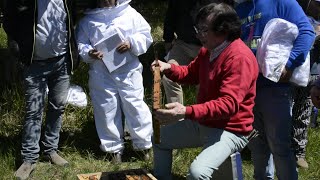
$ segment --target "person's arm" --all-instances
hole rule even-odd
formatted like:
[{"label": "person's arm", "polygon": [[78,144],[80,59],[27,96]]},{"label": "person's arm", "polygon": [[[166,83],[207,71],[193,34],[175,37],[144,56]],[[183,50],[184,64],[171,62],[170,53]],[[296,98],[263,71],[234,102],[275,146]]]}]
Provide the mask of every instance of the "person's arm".
[{"label": "person's arm", "polygon": [[138,56],[142,54],[146,53],[146,52],[152,43],[153,41],[151,34],[151,28],[147,21],[142,17],[143,16],[135,11],[134,11],[132,15],[134,18],[134,26],[132,30],[134,33],[128,37],[127,41],[128,40],[130,44],[131,51],[134,55]]},{"label": "person's arm", "polygon": [[163,38],[165,42],[165,49],[167,53],[170,49],[171,49],[173,40],[175,39],[175,35],[174,35],[176,27],[175,28],[176,24],[175,22],[176,18],[176,10],[175,1],[177,0],[169,0],[167,9],[166,14],[164,21],[163,34]]},{"label": "person's arm", "polygon": [[209,58],[209,54],[207,50],[205,48],[201,48],[199,53],[197,57],[192,61],[190,63],[188,66],[181,66],[173,64],[171,64],[171,68],[170,71],[166,71],[163,73],[167,76],[166,77],[175,82],[177,82],[181,84],[186,84],[195,85],[199,84],[199,68],[201,61],[205,61],[204,60]]},{"label": "person's arm", "polygon": [[18,27],[16,26],[18,23],[19,22],[18,19],[17,5],[15,0],[7,0],[5,1],[4,16],[3,23],[3,27],[7,35],[12,39],[16,41],[17,39],[17,31]]},{"label": "person's arm", "polygon": [[299,33],[293,45],[288,61],[286,65],[286,69],[292,71],[297,67],[303,64],[311,48],[314,41],[315,35],[312,27],[307,17],[301,7],[297,2],[298,1],[286,0],[285,0],[278,1],[279,4],[277,8],[278,10],[279,18],[281,18],[297,25],[299,32]]},{"label": "person's arm", "polygon": [[254,84],[257,78],[258,74],[258,67],[254,59],[250,59],[247,57],[239,56],[226,62],[221,75],[222,80],[219,91],[219,97],[201,104],[197,104],[186,107],[186,118],[201,122],[202,121],[208,121],[228,119],[239,111],[240,102],[241,104],[245,97],[250,96],[247,92],[252,91],[251,96],[254,96],[255,86]]},{"label": "person's arm", "polygon": [[95,61],[96,60],[89,55],[91,54],[93,49],[94,49],[91,44],[90,41],[89,37],[86,30],[85,30],[83,21],[80,21],[76,29],[76,39],[77,41],[79,54],[82,60],[87,63],[91,63]]}]

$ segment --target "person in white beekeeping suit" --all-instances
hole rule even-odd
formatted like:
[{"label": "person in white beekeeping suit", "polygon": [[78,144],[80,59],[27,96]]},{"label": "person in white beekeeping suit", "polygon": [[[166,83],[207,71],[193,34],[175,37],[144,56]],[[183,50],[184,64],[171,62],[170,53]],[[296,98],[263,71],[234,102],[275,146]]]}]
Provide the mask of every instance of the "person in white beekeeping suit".
[{"label": "person in white beekeeping suit", "polygon": [[89,86],[91,99],[94,109],[94,113],[96,128],[101,144],[100,146],[101,150],[110,154],[114,162],[121,162],[121,157],[123,153],[124,145],[123,137],[124,133],[122,121],[122,112],[124,114],[134,149],[143,152],[146,160],[149,156],[149,150],[152,146],[151,140],[152,130],[152,115],[147,105],[144,101],[144,91],[142,73],[143,67],[138,58],[138,56],[146,52],[153,41],[151,34],[151,28],[142,15],[129,5],[130,0],[97,0],[97,6],[85,12],[85,16],[80,21],[77,28],[77,39],[79,51],[82,60],[90,65],[89,76]]}]

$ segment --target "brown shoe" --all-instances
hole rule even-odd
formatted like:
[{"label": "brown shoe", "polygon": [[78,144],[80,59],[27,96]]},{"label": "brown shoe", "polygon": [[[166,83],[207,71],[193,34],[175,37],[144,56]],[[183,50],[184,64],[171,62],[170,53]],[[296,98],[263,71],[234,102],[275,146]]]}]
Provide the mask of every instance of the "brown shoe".
[{"label": "brown shoe", "polygon": [[60,156],[55,152],[54,152],[50,154],[45,156],[44,159],[51,162],[51,163],[59,166],[63,166],[65,167],[69,165],[69,164],[65,159]]},{"label": "brown shoe", "polygon": [[305,169],[308,169],[308,164],[305,158],[300,157],[296,159],[298,160],[296,161],[298,166]]},{"label": "brown shoe", "polygon": [[15,177],[19,180],[26,180],[30,175],[33,171],[35,169],[36,165],[35,163],[33,164],[32,164],[28,162],[24,162],[14,174]]}]

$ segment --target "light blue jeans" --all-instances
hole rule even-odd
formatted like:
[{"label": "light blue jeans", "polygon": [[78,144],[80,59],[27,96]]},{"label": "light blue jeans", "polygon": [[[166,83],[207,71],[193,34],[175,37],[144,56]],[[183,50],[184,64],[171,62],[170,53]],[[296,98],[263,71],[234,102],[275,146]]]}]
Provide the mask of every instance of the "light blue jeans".
[{"label": "light blue jeans", "polygon": [[59,134],[62,123],[62,118],[67,98],[69,86],[70,86],[70,61],[68,56],[61,56],[53,59],[47,60],[32,61],[34,62],[25,69],[24,76],[25,99],[26,103],[26,111],[22,137],[22,151],[21,149],[22,160],[31,163],[35,163],[39,157],[40,148],[39,143],[41,134],[41,130],[43,114],[46,102],[46,86],[50,90],[47,97],[48,103],[46,114],[45,128],[42,140],[44,154],[50,154],[58,150]]},{"label": "light blue jeans", "polygon": [[187,179],[210,179],[215,170],[217,170],[222,163],[233,153],[241,150],[247,145],[248,141],[244,136],[237,135],[221,129],[207,127],[200,125],[196,122],[189,120],[184,120],[171,125],[163,126],[161,129],[161,144],[153,144],[154,160],[154,175],[160,180],[168,180],[172,179],[171,175],[172,161],[172,150],[176,149],[198,147],[204,147],[201,152],[192,163],[190,167],[189,172],[187,175]]},{"label": "light blue jeans", "polygon": [[296,167],[296,163],[293,151],[291,147],[292,119],[292,88],[289,84],[288,86],[276,87],[268,86],[270,87],[257,87],[257,95],[255,101],[254,113],[255,117],[254,124],[254,128],[259,131],[259,136],[250,141],[249,145],[254,166],[254,178],[257,180],[274,179],[274,173],[272,159],[272,154],[274,160],[277,176],[279,180],[296,180],[298,177]]}]

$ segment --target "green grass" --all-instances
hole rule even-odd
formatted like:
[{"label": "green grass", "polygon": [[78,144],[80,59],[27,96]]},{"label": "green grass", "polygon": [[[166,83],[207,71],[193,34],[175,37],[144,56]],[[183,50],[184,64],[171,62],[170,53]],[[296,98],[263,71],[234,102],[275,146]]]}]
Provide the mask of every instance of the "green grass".
[{"label": "green grass", "polygon": [[6,35],[2,28],[0,28],[1,29],[0,32],[0,48],[6,48],[7,46],[6,42],[7,38],[6,40]]},{"label": "green grass", "polygon": [[[89,101],[87,108],[78,108],[68,105],[65,112],[63,125],[59,147],[60,153],[72,164],[67,168],[62,168],[40,161],[31,179],[38,180],[72,180],[76,179],[76,175],[82,173],[88,173],[104,171],[113,171],[130,169],[135,168],[145,168],[152,171],[152,161],[145,162],[140,160],[138,154],[132,150],[130,141],[126,142],[125,156],[124,158],[125,162],[120,164],[112,164],[107,158],[105,154],[100,151],[99,146],[99,140],[95,129],[92,106]],[[24,112],[24,106],[23,93],[21,84],[17,83],[5,87],[1,85],[0,94],[0,179],[13,179],[13,174],[20,164],[21,131]],[[161,2],[156,6],[148,2],[142,5],[137,3],[133,5],[145,16],[152,27],[152,32],[155,42],[154,48],[159,54],[159,58],[163,57],[163,42],[161,42],[162,30],[162,23],[164,16],[165,3]],[[299,169],[299,179],[304,180],[315,180],[320,179],[320,137],[319,128],[309,130],[309,141],[307,149],[307,159],[310,166],[308,170]],[[190,164],[201,148],[186,149],[175,151],[174,155],[173,172],[176,179],[184,179]],[[154,59],[154,49],[150,48],[146,54],[139,58],[144,66],[144,82],[146,89],[146,102],[151,106],[152,97],[150,93],[151,91],[152,76],[149,70],[149,65]],[[81,64],[72,77],[72,82],[83,86],[88,95],[88,85],[87,87],[88,76],[87,72],[88,68],[87,64]],[[242,153],[244,179],[252,179],[253,169],[249,152],[246,148]],[[186,104],[190,104],[195,101],[195,91],[194,87],[184,87]],[[6,36],[2,29],[0,29],[0,57],[3,58],[8,53],[6,49]]]}]

